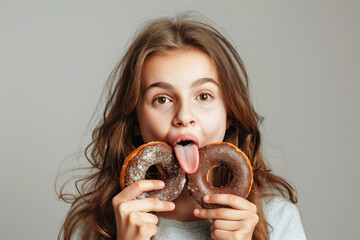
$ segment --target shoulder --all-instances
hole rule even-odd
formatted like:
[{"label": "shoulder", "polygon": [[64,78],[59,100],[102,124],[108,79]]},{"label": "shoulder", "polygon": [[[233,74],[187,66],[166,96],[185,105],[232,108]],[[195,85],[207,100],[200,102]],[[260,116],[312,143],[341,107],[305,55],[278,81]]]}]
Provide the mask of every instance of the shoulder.
[{"label": "shoulder", "polygon": [[[262,199],[262,204],[265,216],[272,219],[282,218],[286,216],[299,215],[299,213],[298,209],[295,204],[285,199],[275,196],[277,197],[266,197]],[[269,220],[271,219],[266,219]]]},{"label": "shoulder", "polygon": [[284,239],[305,240],[306,238],[302,224],[300,214],[298,209],[295,204],[287,200],[280,197],[267,197],[262,200],[262,204],[265,218],[269,225],[268,230],[270,239],[273,240]]}]

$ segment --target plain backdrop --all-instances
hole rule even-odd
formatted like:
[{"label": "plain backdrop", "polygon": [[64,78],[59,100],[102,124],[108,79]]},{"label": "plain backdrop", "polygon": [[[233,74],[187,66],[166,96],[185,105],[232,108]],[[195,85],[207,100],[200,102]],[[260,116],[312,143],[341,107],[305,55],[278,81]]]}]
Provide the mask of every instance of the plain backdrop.
[{"label": "plain backdrop", "polygon": [[360,213],[360,161],[358,152],[360,147],[359,109],[360,101],[360,63],[359,59],[360,33],[360,1],[153,1],[38,1],[10,1],[0,0],[0,195],[0,239],[55,239],[70,205],[58,200],[55,191],[55,179],[61,170],[76,166],[76,156],[89,141],[93,125],[89,122],[95,110],[108,75],[122,54],[139,25],[148,19],[164,16],[171,16],[182,11],[193,10],[200,12],[216,24],[235,46],[245,62],[250,78],[252,99],[256,109],[265,119],[262,125],[264,155],[273,171],[283,176],[296,186],[299,200],[298,205],[308,239],[359,239]]}]

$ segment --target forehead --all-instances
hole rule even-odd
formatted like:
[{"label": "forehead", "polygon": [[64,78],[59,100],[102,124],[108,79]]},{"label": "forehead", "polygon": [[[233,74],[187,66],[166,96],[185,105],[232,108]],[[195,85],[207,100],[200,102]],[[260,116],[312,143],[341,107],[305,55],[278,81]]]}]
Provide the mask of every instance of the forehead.
[{"label": "forehead", "polygon": [[142,71],[142,85],[145,87],[157,81],[164,81],[171,82],[181,80],[185,82],[194,81],[203,78],[209,78],[214,79],[218,84],[219,82],[217,69],[214,62],[207,54],[200,50],[192,48],[193,49],[180,50],[176,50],[164,53],[157,53],[148,57],[144,64]]}]

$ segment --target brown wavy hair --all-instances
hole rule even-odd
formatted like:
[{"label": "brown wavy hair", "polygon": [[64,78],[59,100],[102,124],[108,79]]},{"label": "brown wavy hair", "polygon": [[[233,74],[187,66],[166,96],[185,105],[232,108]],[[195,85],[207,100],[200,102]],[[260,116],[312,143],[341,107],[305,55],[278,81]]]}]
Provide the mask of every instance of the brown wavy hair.
[{"label": "brown wavy hair", "polygon": [[[73,206],[66,217],[58,238],[68,240],[73,236],[76,231],[80,231],[83,239],[87,239],[91,236],[97,239],[116,239],[116,224],[111,199],[121,191],[119,184],[120,169],[125,158],[130,152],[143,143],[141,136],[137,135],[135,129],[137,128],[136,109],[141,93],[141,75],[143,66],[148,56],[158,53],[168,52],[178,49],[184,49],[197,48],[209,55],[216,65],[220,81],[220,85],[231,126],[227,129],[224,140],[238,146],[250,159],[254,174],[254,182],[248,200],[254,203],[258,208],[259,221],[254,230],[253,239],[258,240],[268,239],[268,224],[264,216],[261,199],[266,196],[280,196],[296,204],[296,193],[293,187],[282,178],[272,173],[265,163],[261,151],[261,138],[259,127],[263,118],[256,113],[250,100],[248,76],[243,62],[236,51],[220,32],[202,20],[194,20],[186,14],[172,18],[165,18],[157,19],[147,23],[135,37],[128,49],[110,75],[108,85],[108,95],[103,116],[92,134],[92,141],[85,150],[85,156],[91,165],[92,173],[80,179],[75,183],[77,192],[72,199]],[[63,185],[58,196],[65,201],[69,200]]]}]

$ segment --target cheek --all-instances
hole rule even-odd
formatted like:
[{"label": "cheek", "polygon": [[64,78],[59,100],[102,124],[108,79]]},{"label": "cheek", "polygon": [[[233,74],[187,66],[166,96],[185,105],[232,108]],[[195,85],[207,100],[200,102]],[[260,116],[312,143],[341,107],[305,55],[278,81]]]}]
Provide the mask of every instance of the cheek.
[{"label": "cheek", "polygon": [[200,114],[202,124],[202,128],[205,136],[212,139],[212,141],[222,141],[225,134],[227,121],[226,123],[226,113],[224,107],[220,107],[215,110],[216,111],[207,112],[207,114]]},{"label": "cheek", "polygon": [[222,116],[217,115],[219,114],[214,114],[214,115],[207,119],[206,118],[205,124],[208,129],[212,129],[214,131],[224,131],[222,130],[226,129],[226,118]]},{"label": "cheek", "polygon": [[139,123],[142,137],[145,142],[157,140],[161,140],[164,136],[166,133],[166,129],[168,129],[168,121],[169,123],[168,117],[164,114],[159,114],[159,112],[147,111],[145,111],[138,115],[139,119]]}]

